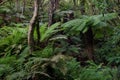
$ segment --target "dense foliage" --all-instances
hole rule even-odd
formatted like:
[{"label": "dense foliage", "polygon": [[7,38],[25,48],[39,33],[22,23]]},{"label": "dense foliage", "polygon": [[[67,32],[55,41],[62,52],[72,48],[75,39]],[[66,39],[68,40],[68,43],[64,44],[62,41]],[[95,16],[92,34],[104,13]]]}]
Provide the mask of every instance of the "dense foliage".
[{"label": "dense foliage", "polygon": [[[30,52],[30,47],[28,42],[29,30],[29,21],[33,14],[31,13],[34,9],[34,0],[5,0],[7,1],[0,0],[0,58],[0,80],[120,80],[120,27],[119,20],[120,22],[119,15],[119,0],[63,0],[59,1],[59,8],[55,9],[53,18],[53,22],[49,27],[49,19],[51,13],[48,13],[48,10],[52,9],[50,2],[51,0],[41,0],[39,3],[39,10],[36,22],[38,21],[38,23],[34,25],[33,37],[33,41],[34,45],[32,47],[34,48],[32,54]],[[94,41],[91,44],[91,38]],[[93,32],[91,34],[90,30]]]}]

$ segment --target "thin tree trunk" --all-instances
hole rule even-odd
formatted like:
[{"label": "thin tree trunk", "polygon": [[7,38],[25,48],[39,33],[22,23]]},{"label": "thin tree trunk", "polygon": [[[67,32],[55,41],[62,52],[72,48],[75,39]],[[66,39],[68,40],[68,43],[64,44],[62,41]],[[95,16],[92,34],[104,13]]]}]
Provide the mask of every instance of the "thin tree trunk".
[{"label": "thin tree trunk", "polygon": [[76,0],[73,0],[74,6],[76,6]]},{"label": "thin tree trunk", "polygon": [[22,14],[24,14],[26,7],[26,0],[23,0],[23,5]]},{"label": "thin tree trunk", "polygon": [[37,46],[40,42],[40,28],[39,21],[40,23],[39,11],[40,11],[39,8],[41,4],[41,0],[39,0],[38,3],[38,15],[36,23],[36,27],[37,37]]},{"label": "thin tree trunk", "polygon": [[16,0],[16,11],[19,11],[20,7],[20,1],[18,0]]},{"label": "thin tree trunk", "polygon": [[81,0],[81,7],[80,11],[82,15],[85,15],[85,0]]},{"label": "thin tree trunk", "polygon": [[38,3],[39,0],[34,0],[34,10],[32,19],[30,21],[28,35],[28,43],[30,55],[33,51],[34,49],[34,34],[33,36],[34,31],[37,18],[38,14],[38,6],[39,8]]},{"label": "thin tree trunk", "polygon": [[53,7],[54,9],[54,0],[50,0],[49,3],[49,20],[48,24],[49,28],[53,23],[53,19],[54,11]]},{"label": "thin tree trunk", "polygon": [[58,8],[59,4],[59,0],[50,0],[49,3],[49,17],[48,26],[50,26],[55,22],[54,19],[54,13],[57,8]]}]

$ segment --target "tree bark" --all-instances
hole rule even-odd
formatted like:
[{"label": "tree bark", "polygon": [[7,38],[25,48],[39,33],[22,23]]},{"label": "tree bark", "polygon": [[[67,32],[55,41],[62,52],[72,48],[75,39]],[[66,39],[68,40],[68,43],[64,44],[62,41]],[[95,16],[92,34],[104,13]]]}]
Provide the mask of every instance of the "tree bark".
[{"label": "tree bark", "polygon": [[[85,51],[87,55],[89,60],[93,60],[94,56],[93,58],[94,49],[93,44],[94,46],[93,41],[94,41],[93,36],[93,32],[91,27],[89,27],[88,31],[85,33],[84,33],[85,47]],[[84,9],[85,4],[85,0],[82,0],[81,3],[81,8],[82,6],[81,10],[81,14],[84,15],[86,14],[85,7]],[[93,14],[91,13],[90,13],[91,15]],[[90,5],[90,7],[91,7],[91,6]]]},{"label": "tree bark", "polygon": [[58,8],[59,4],[59,0],[50,0],[49,3],[49,17],[48,26],[51,26],[54,22],[54,14],[56,9]]},{"label": "tree bark", "polygon": [[39,10],[38,6],[39,8],[38,3],[39,0],[34,0],[34,10],[32,19],[30,21],[28,35],[28,43],[30,55],[33,51],[34,49],[34,37],[33,33],[34,35],[34,31],[36,24],[35,26],[38,14],[38,8]]},{"label": "tree bark", "polygon": [[20,1],[18,0],[16,0],[16,11],[19,11],[20,7]]},{"label": "tree bark", "polygon": [[26,0],[23,0],[23,5],[22,14],[24,14],[26,7]]},{"label": "tree bark", "polygon": [[74,6],[76,6],[76,0],[73,0]]},{"label": "tree bark", "polygon": [[93,32],[91,26],[85,34],[84,33],[85,43],[85,48],[87,55],[90,60],[93,60],[93,54],[94,50],[93,43]]}]

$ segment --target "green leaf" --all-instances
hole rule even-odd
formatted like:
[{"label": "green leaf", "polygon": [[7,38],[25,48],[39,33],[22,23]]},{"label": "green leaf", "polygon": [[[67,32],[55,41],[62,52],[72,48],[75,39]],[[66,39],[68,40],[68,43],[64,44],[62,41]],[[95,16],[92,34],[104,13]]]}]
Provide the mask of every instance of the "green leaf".
[{"label": "green leaf", "polygon": [[44,33],[44,34],[41,35],[41,37],[40,41],[42,42],[46,40],[52,35],[59,31],[60,30],[56,29],[60,24],[60,22],[59,22],[57,23],[56,23],[49,27],[47,29]]}]

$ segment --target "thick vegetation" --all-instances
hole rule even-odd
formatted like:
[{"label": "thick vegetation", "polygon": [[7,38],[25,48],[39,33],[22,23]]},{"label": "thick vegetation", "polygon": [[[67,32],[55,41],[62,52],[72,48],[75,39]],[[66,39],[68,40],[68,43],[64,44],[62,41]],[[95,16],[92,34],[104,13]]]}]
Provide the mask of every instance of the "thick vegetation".
[{"label": "thick vegetation", "polygon": [[120,80],[120,34],[119,13],[120,8],[119,5],[119,0],[60,0],[9,0],[3,1],[5,0],[0,0],[0,80]]}]

